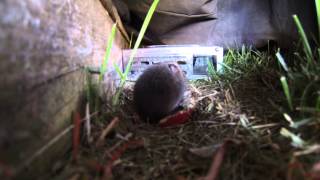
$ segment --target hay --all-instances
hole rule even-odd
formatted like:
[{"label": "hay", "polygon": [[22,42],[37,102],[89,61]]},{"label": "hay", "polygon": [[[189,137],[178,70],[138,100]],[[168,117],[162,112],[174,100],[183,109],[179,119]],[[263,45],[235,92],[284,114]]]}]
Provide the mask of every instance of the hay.
[{"label": "hay", "polygon": [[117,111],[111,112],[105,105],[105,112],[101,114],[100,121],[95,120],[92,126],[92,131],[94,142],[100,137],[103,131],[114,117],[119,117],[119,124],[105,138],[98,146],[84,143],[81,149],[80,160],[76,163],[70,163],[57,177],[73,177],[77,179],[85,178],[93,179],[103,177],[108,179],[111,175],[115,179],[197,179],[207,175],[214,156],[217,151],[226,140],[233,141],[226,148],[218,175],[218,179],[286,179],[290,168],[289,164],[292,160],[292,149],[288,141],[279,135],[279,130],[281,126],[280,114],[269,102],[278,103],[281,98],[276,88],[270,89],[273,82],[266,83],[265,77],[272,77],[272,73],[261,76],[249,76],[237,80],[228,86],[223,87],[217,83],[205,81],[198,81],[193,83],[192,94],[197,95],[198,104],[196,110],[189,122],[175,127],[163,128],[146,124],[139,121],[132,108],[132,88],[127,88],[121,98],[121,105]]}]

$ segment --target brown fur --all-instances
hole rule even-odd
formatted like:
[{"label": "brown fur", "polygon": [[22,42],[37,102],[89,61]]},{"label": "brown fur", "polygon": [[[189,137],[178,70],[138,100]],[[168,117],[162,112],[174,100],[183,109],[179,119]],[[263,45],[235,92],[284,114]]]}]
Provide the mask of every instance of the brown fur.
[{"label": "brown fur", "polygon": [[152,123],[156,123],[162,118],[174,112],[178,107],[180,103],[183,99],[183,95],[185,90],[185,81],[183,73],[177,64],[173,63],[167,63],[161,64],[154,65],[145,70],[143,74],[139,77],[134,87],[134,105],[136,110],[140,117],[144,120]]}]

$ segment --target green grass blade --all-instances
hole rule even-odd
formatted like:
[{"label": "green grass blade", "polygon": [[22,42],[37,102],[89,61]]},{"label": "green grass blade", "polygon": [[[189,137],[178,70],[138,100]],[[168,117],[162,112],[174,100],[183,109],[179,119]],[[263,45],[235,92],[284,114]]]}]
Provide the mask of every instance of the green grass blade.
[{"label": "green grass blade", "polygon": [[312,81],[308,83],[303,90],[302,95],[300,99],[300,108],[304,108],[304,107],[308,106],[308,98],[309,100],[308,96],[312,93],[312,88],[317,85],[317,82]]},{"label": "green grass blade", "polygon": [[284,115],[285,120],[289,122],[290,126],[291,127],[295,126],[295,122],[294,122],[289,114],[285,113],[283,113],[283,117]]},{"label": "green grass blade", "polygon": [[290,93],[288,84],[286,79],[283,75],[280,79],[285,95],[289,106],[290,110],[293,111],[293,107],[291,98],[291,94]]},{"label": "green grass blade", "polygon": [[297,15],[293,15],[294,22],[295,22],[298,29],[298,31],[303,43],[305,53],[307,57],[308,64],[311,65],[313,60],[313,56],[311,48],[305,32],[299,19]]},{"label": "green grass blade", "polygon": [[291,132],[287,129],[286,128],[282,128],[280,131],[280,134],[283,136],[291,139],[292,143],[293,146],[301,148],[305,146],[306,144],[306,142],[298,136]]},{"label": "green grass blade", "polygon": [[319,95],[316,102],[316,107],[317,111],[319,111],[320,113],[320,95]]},{"label": "green grass blade", "polygon": [[115,106],[119,104],[120,93],[121,94],[123,90],[123,87],[125,86],[120,86],[118,90],[112,100],[112,105]]},{"label": "green grass blade", "polygon": [[240,71],[236,70],[236,69],[229,66],[225,63],[222,62],[218,64],[220,64],[220,65],[229,70],[239,74],[244,74]]},{"label": "green grass blade", "polygon": [[134,46],[133,50],[131,54],[127,65],[125,70],[124,77],[125,77],[124,80],[122,80],[121,84],[125,84],[124,83],[131,68],[133,61],[133,59],[141,42],[143,38],[147,28],[156,9],[159,2],[159,0],[154,0],[149,10],[143,23],[142,28],[141,28],[137,39]]},{"label": "green grass blade", "polygon": [[114,63],[114,67],[116,71],[122,80],[124,77],[124,76],[121,69],[118,65]]},{"label": "green grass blade", "polygon": [[290,127],[297,129],[303,126],[307,125],[314,120],[311,118],[308,118],[295,122],[293,126]]},{"label": "green grass blade", "polygon": [[315,0],[316,7],[317,17],[318,29],[319,43],[320,41],[320,0]]},{"label": "green grass blade", "polygon": [[112,47],[115,36],[116,31],[116,27],[117,23],[113,24],[110,35],[109,36],[108,44],[107,45],[104,58],[101,66],[100,69],[99,82],[101,81],[103,77],[105,72],[107,71],[107,67],[109,60],[109,59],[111,52]]},{"label": "green grass blade", "polygon": [[139,33],[138,37],[136,41],[133,49],[130,55],[130,57],[124,73],[120,83],[120,87],[113,99],[113,105],[117,105],[119,100],[120,94],[121,94],[129,72],[131,70],[132,62],[133,64],[133,59],[141,42],[143,38],[147,28],[156,9],[160,0],[154,0],[146,16],[142,26]]},{"label": "green grass blade", "polygon": [[280,53],[278,52],[277,51],[276,56],[278,61],[281,65],[285,71],[288,71],[288,67],[284,59]]},{"label": "green grass blade", "polygon": [[208,75],[213,76],[215,73],[215,69],[213,65],[211,60],[208,60],[207,64],[208,66]]}]

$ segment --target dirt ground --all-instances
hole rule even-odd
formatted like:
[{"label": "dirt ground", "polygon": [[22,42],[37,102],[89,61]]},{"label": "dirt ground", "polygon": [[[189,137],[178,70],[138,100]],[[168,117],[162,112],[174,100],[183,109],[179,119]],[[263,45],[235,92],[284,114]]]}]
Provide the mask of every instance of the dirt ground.
[{"label": "dirt ground", "polygon": [[84,136],[77,162],[69,160],[56,174],[56,179],[176,179],[180,180],[189,179],[283,179],[305,179],[295,165],[296,160],[292,156],[292,149],[288,140],[279,134],[279,130],[286,123],[275,106],[282,101],[279,86],[275,86],[277,78],[271,73],[258,76],[250,76],[235,81],[227,85],[220,82],[198,81],[190,83],[189,92],[196,103],[195,111],[186,123],[166,128],[141,122],[132,109],[132,88],[127,88],[122,96],[120,108],[113,112],[109,105],[104,105],[104,112],[94,119],[92,126],[92,136],[88,140]]}]

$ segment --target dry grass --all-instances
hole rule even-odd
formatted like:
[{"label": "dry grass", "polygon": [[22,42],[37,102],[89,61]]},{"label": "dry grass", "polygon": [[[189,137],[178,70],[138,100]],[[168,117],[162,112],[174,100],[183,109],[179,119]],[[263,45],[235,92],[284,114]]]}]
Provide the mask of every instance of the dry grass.
[{"label": "dry grass", "polygon": [[111,176],[115,179],[198,179],[207,175],[215,153],[226,140],[233,142],[226,146],[218,179],[287,179],[293,174],[289,171],[297,172],[293,179],[302,179],[302,173],[289,163],[293,161],[292,155],[293,151],[288,140],[279,135],[279,130],[282,125],[281,114],[277,112],[270,102],[277,104],[281,97],[275,84],[274,72],[270,72],[257,76],[248,76],[239,79],[227,86],[223,87],[217,83],[203,81],[193,82],[194,88],[190,88],[195,96],[199,101],[195,112],[188,123],[174,127],[162,128],[140,122],[132,109],[132,92],[129,88],[125,90],[121,99],[121,106],[116,112],[110,113],[110,109],[105,106],[105,112],[99,118],[104,121],[95,121],[92,128],[94,142],[98,140],[104,130],[115,116],[119,118],[119,124],[106,137],[101,146],[84,143],[81,149],[80,160],[76,163],[71,163],[58,175],[56,179],[66,179],[70,178],[79,179],[99,179],[103,177],[107,179]]}]

